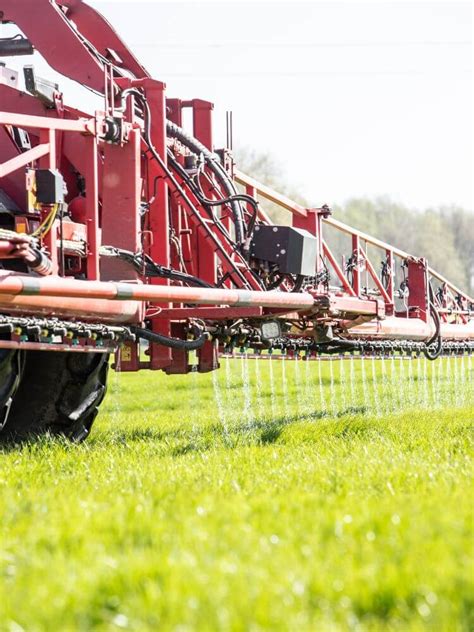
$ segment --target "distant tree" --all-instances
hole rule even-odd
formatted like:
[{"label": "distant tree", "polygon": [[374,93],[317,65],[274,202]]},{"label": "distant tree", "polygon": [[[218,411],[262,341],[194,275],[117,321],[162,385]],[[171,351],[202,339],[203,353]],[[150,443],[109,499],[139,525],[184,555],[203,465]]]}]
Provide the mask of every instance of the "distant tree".
[{"label": "distant tree", "polygon": [[[249,175],[298,203],[304,206],[308,203],[295,188],[289,185],[282,166],[278,162],[271,154],[263,152],[259,152],[249,147],[239,147],[234,152],[235,157],[238,168]],[[265,210],[276,223],[284,224],[288,224],[291,220],[289,213],[277,205],[266,200],[261,202]]]},{"label": "distant tree", "polygon": [[444,221],[450,228],[453,234],[454,246],[458,254],[461,254],[465,275],[468,280],[468,286],[472,295],[474,292],[474,214],[458,206],[452,206],[450,207],[441,207],[439,211]]},{"label": "distant tree", "polygon": [[[353,198],[333,208],[334,216],[344,222],[417,256],[424,256],[435,270],[472,295],[474,290],[474,213],[456,206],[433,208],[420,211],[395,202],[384,196],[373,199],[363,198]],[[236,149],[235,156],[239,168],[248,174],[303,205],[309,204],[288,182],[281,165],[269,154],[244,147]],[[348,239],[334,231],[328,231],[328,241],[339,258],[350,253],[351,245]],[[289,223],[289,214],[280,208],[265,201],[262,205],[276,223]]]},{"label": "distant tree", "polygon": [[[370,200],[364,198],[348,200],[342,207],[335,209],[336,216],[343,221],[375,236],[397,247],[415,255],[425,257],[431,266],[455,284],[472,292],[472,279],[469,273],[469,247],[472,252],[472,238],[469,246],[469,238],[465,239],[465,244],[457,243],[451,215],[438,209],[428,209],[424,211],[418,211],[393,202],[386,198],[382,197]],[[458,214],[458,218],[465,218],[465,228],[469,236],[467,217],[471,216],[471,222],[474,222],[473,215],[464,211],[465,216]]]}]

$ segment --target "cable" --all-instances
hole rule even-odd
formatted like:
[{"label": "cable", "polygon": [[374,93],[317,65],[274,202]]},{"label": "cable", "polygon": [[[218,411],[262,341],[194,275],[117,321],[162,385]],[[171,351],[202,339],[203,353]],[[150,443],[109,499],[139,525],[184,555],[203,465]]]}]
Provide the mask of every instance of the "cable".
[{"label": "cable", "polygon": [[208,338],[204,332],[196,339],[191,341],[183,340],[166,336],[163,335],[144,328],[134,326],[129,329],[141,338],[151,342],[159,344],[176,349],[189,351],[196,350],[202,347]]},{"label": "cable", "polygon": [[317,343],[318,346],[324,347],[326,353],[335,353],[339,350],[358,350],[360,347],[360,342],[356,340],[351,340],[339,338],[337,340],[336,338],[331,340],[323,342]]},{"label": "cable", "polygon": [[59,209],[59,204],[55,204],[51,210],[40,225],[31,235],[31,236],[39,238],[43,238],[51,229],[57,216]]},{"label": "cable", "polygon": [[[441,324],[440,317],[434,302],[434,294],[431,282],[429,285],[430,313],[435,323],[435,332],[431,339],[426,343],[426,347],[422,350],[427,359],[432,361],[438,358],[442,351]],[[430,348],[436,341],[436,346],[432,352]]]},{"label": "cable", "polygon": [[[179,182],[167,166],[163,159],[155,148],[151,139],[151,114],[149,105],[144,95],[138,89],[130,88],[123,91],[122,95],[122,103],[124,108],[126,97],[133,94],[142,103],[144,110],[144,138],[149,150],[159,166],[161,171],[174,187],[175,192],[177,192],[188,208],[195,217],[202,221],[200,214]],[[245,285],[248,285],[247,280],[239,269],[235,269],[235,273]],[[220,250],[230,264],[232,263],[230,257],[224,249],[220,248]],[[213,240],[216,246],[220,246],[217,239],[212,232],[207,233]]]},{"label": "cable", "polygon": [[392,271],[388,261],[388,254],[386,260],[381,262],[381,277],[382,283],[385,289],[387,290],[390,284]]},{"label": "cable", "polygon": [[301,291],[304,282],[306,278],[304,275],[297,275],[296,280],[295,282],[294,280],[294,286],[291,292],[296,293]]},{"label": "cable", "polygon": [[[182,166],[175,158],[170,149],[167,153],[169,160],[173,167],[185,181],[197,199],[206,206],[207,206],[200,198],[199,190],[197,188],[193,180],[189,176]],[[209,213],[216,225],[227,240],[237,247],[233,239],[220,219],[214,214],[210,208],[208,208]]]},{"label": "cable", "polygon": [[[241,201],[246,202],[252,205],[254,210],[245,233],[247,243],[252,236],[258,213],[258,203],[255,199],[248,195],[238,193],[232,196],[215,200],[207,198],[201,187],[198,176],[195,181],[175,158],[172,151],[168,150],[167,154],[170,162],[175,170],[178,171],[181,176],[186,182],[193,192],[196,197],[203,205],[211,208],[224,205],[229,203]],[[214,215],[211,210],[211,215],[216,224],[227,239],[232,242],[233,241],[225,227],[219,218]]]},{"label": "cable", "polygon": [[111,246],[102,246],[100,252],[101,256],[115,256],[125,261],[134,267],[139,273],[151,278],[156,277],[169,279],[182,282],[188,285],[206,288],[212,288],[214,286],[199,278],[189,274],[163,266],[153,261],[151,257],[143,253],[136,253],[115,247]]},{"label": "cable", "polygon": [[211,206],[219,206],[230,202],[239,201],[246,202],[253,207],[253,212],[248,226],[246,232],[246,239],[251,238],[258,214],[258,202],[251,196],[247,194],[237,193],[229,197],[216,200],[211,200],[206,197],[202,189],[199,179],[199,172],[196,177],[196,185],[199,190],[199,198],[202,203]]},{"label": "cable", "polygon": [[[229,199],[233,198],[238,193],[233,182],[221,165],[218,157],[199,141],[186,133],[183,129],[167,119],[166,124],[167,133],[171,136],[176,138],[184,145],[194,153],[198,155],[202,154],[208,167],[214,174],[222,186]],[[230,202],[234,218],[236,238],[238,244],[242,244],[245,239],[242,207],[238,201]]]}]

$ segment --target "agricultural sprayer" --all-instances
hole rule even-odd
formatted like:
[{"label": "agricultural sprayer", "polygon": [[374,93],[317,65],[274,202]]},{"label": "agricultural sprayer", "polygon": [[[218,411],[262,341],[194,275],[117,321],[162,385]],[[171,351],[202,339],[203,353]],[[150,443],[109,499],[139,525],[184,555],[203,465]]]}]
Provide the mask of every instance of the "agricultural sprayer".
[{"label": "agricultural sprayer", "polygon": [[[0,40],[0,57],[6,60],[0,67],[0,426],[3,437],[19,439],[32,434],[57,433],[79,440],[87,436],[105,392],[110,353],[116,353],[115,367],[122,371],[161,370],[169,374],[217,370],[220,355],[248,349],[254,354],[317,359],[324,355],[424,354],[431,360],[444,353],[465,354],[474,349],[474,300],[430,268],[425,261],[337,221],[327,206],[306,209],[238,170],[229,147],[214,149],[212,121],[213,104],[201,99],[168,98],[164,83],[151,77],[101,14],[80,0],[0,0],[0,21],[18,26],[18,33]],[[32,55],[35,48],[55,70],[101,96],[101,109],[91,113],[65,103],[58,85],[36,75],[33,65],[24,65],[25,90],[19,89],[18,73],[8,68],[8,56]],[[288,211],[288,223],[275,225],[264,208],[267,201]],[[182,128],[183,111],[192,115],[192,132]]]}]

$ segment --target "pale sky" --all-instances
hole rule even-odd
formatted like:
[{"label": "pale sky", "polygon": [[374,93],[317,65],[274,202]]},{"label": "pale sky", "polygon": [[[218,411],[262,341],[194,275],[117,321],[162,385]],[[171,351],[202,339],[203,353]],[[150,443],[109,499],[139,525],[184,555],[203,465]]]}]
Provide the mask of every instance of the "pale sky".
[{"label": "pale sky", "polygon": [[[289,180],[315,205],[339,203],[352,196],[383,194],[414,207],[455,203],[473,209],[472,5],[468,2],[230,2],[143,2],[90,0],[108,19],[154,77],[166,82],[169,95],[187,99],[197,97],[215,102],[215,139],[218,146],[225,142],[225,110],[233,110],[235,144],[270,152],[282,165]],[[62,81],[67,101],[74,104],[78,91]],[[9,66],[32,62],[27,58],[8,62]]]}]

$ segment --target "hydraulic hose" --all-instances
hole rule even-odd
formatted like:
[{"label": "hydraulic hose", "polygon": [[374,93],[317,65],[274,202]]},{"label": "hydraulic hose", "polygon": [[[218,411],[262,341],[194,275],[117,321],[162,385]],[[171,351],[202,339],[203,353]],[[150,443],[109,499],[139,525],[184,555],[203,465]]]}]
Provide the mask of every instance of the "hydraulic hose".
[{"label": "hydraulic hose", "polygon": [[34,48],[31,42],[27,39],[18,34],[19,35],[9,38],[0,38],[0,56],[17,56],[32,55],[34,52]]},{"label": "hydraulic hose", "polygon": [[168,135],[177,139],[191,151],[195,154],[202,154],[205,160],[207,165],[221,184],[226,194],[227,198],[231,199],[230,204],[234,218],[236,238],[237,243],[242,244],[245,239],[243,212],[240,202],[234,198],[238,193],[232,181],[220,163],[218,156],[212,152],[195,138],[186,133],[183,129],[171,121],[167,120],[166,125]]},{"label": "hydraulic hose", "polygon": [[131,331],[142,339],[176,349],[189,351],[196,350],[202,347],[208,338],[204,332],[197,339],[189,341],[166,336],[141,327],[130,327]]},{"label": "hydraulic hose", "polygon": [[196,287],[211,288],[214,286],[199,278],[184,272],[163,266],[157,263],[148,255],[141,253],[134,253],[130,251],[111,246],[102,246],[100,252],[102,256],[116,257],[121,259],[131,265],[140,273],[149,278],[154,277],[164,278],[185,283],[187,285]]},{"label": "hydraulic hose", "polygon": [[[173,168],[183,179],[187,184],[194,195],[201,203],[208,207],[211,206],[204,202],[204,199],[201,195],[199,189],[182,166],[174,157],[173,153],[169,149],[167,153],[169,163]],[[211,209],[208,208],[209,215],[213,220],[220,231],[229,242],[233,243],[233,239],[226,228],[223,224],[222,221],[213,214]],[[220,203],[226,203],[223,199]]]},{"label": "hydraulic hose", "polygon": [[347,351],[356,351],[360,349],[360,343],[357,341],[338,339],[334,339],[324,343],[318,343],[318,346],[324,347],[324,353],[332,355]]},{"label": "hydraulic hose", "polygon": [[182,166],[174,157],[172,152],[168,149],[168,157],[174,168],[188,184],[192,189],[194,194],[201,203],[209,207],[221,206],[225,204],[232,204],[235,202],[244,202],[250,204],[253,208],[253,214],[248,226],[246,237],[250,237],[252,233],[257,218],[258,210],[258,202],[251,196],[246,194],[238,193],[229,197],[217,199],[210,199],[206,197],[200,185],[198,176],[195,181],[190,177]]},{"label": "hydraulic hose", "polygon": [[[149,105],[144,95],[138,90],[134,88],[130,88],[123,91],[121,96],[123,105],[128,95],[133,94],[140,102],[143,108],[144,122],[144,129],[143,136],[146,144],[152,156],[159,166],[164,175],[168,178],[174,189],[179,195],[194,216],[199,217],[199,214],[193,203],[172,172],[168,168],[164,160],[154,146],[151,137],[151,113]],[[234,274],[247,286],[247,280],[240,270],[236,269]],[[226,252],[222,251],[223,256],[228,256]],[[211,237],[215,239],[214,235],[211,233]]]},{"label": "hydraulic hose", "polygon": [[[431,339],[427,342],[423,352],[426,358],[433,361],[439,357],[442,351],[441,322],[439,314],[434,303],[434,293],[431,284],[429,285],[430,313],[435,323],[435,333]],[[430,348],[435,342],[437,343],[435,348],[432,352]]]}]

